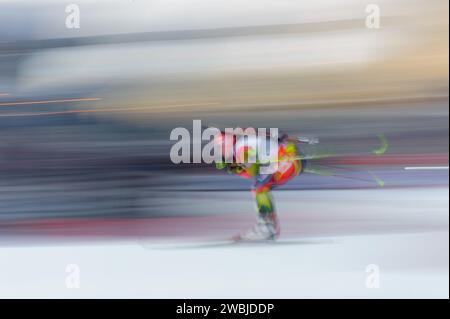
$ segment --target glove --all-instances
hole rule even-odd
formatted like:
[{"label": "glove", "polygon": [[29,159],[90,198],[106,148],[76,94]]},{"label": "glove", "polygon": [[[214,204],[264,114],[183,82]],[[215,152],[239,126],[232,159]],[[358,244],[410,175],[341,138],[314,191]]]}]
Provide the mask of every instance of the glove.
[{"label": "glove", "polygon": [[233,163],[232,163],[228,165],[228,173],[231,174],[237,174],[241,173],[244,169],[241,165]]},{"label": "glove", "polygon": [[226,168],[227,166],[227,164],[223,162],[216,162],[216,169],[221,169],[219,170]]}]

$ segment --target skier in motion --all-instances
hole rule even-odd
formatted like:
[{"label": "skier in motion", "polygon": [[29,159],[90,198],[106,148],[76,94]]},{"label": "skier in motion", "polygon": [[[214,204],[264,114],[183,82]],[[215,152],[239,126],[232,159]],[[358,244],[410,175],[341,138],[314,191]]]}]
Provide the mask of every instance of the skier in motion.
[{"label": "skier in motion", "polygon": [[[297,143],[318,144],[318,139],[302,137],[293,139],[285,135],[278,137],[253,135],[238,136],[225,133],[221,133],[216,136],[214,140],[217,145],[222,148],[222,162],[216,162],[216,169],[225,169],[230,174],[234,174],[241,177],[254,180],[252,191],[256,205],[257,213],[257,221],[255,227],[236,236],[235,240],[251,241],[274,240],[280,236],[280,227],[271,192],[273,188],[284,184],[303,172],[305,161],[299,155]],[[271,153],[269,160],[265,163],[249,161],[250,156],[255,156],[259,159],[258,152],[269,149],[277,151]],[[226,142],[227,139],[232,142]]]}]

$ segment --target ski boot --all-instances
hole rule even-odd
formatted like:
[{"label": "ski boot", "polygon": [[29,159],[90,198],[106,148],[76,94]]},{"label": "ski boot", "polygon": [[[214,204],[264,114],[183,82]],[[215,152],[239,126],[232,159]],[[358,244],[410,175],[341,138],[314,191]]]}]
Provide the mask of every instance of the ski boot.
[{"label": "ski boot", "polygon": [[234,240],[241,241],[253,242],[264,241],[274,241],[279,237],[280,233],[280,229],[277,216],[274,212],[265,216],[258,216],[257,222],[255,226],[249,230],[242,233],[237,236]]}]

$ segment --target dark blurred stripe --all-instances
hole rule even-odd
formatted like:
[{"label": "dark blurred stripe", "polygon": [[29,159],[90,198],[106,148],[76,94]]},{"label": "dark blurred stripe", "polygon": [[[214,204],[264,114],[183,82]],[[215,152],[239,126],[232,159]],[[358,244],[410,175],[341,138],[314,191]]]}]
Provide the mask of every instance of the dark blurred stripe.
[{"label": "dark blurred stripe", "polygon": [[[105,35],[53,39],[31,40],[15,41],[0,43],[0,54],[5,53],[21,53],[29,51],[68,47],[99,45],[118,44],[139,42],[166,41],[193,40],[235,37],[252,36],[261,36],[327,32],[360,28],[364,28],[364,19],[350,19],[348,20],[343,20],[319,22],[291,24],[233,27],[210,29],[144,32],[140,33]],[[386,25],[394,18],[392,17],[384,17],[383,23]]]}]

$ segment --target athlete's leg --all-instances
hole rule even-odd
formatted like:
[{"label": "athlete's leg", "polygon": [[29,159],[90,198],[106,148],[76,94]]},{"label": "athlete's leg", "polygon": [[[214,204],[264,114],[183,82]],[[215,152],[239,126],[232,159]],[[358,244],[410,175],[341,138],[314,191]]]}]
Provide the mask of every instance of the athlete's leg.
[{"label": "athlete's leg", "polygon": [[275,239],[279,234],[279,227],[271,192],[270,192],[273,182],[271,175],[261,175],[256,178],[252,191],[255,201],[257,212],[257,223],[253,228],[246,232],[242,233],[238,239],[254,241]]},{"label": "athlete's leg", "polygon": [[245,240],[259,240],[276,239],[280,234],[280,228],[278,219],[275,208],[273,197],[271,191],[273,187],[283,184],[295,177],[301,172],[301,163],[298,161],[292,161],[280,163],[279,168],[274,174],[266,175],[260,175],[256,176],[255,183],[252,189],[252,192],[255,199],[257,214],[257,224],[250,230],[240,235],[239,238]]},{"label": "athlete's leg", "polygon": [[273,177],[271,175],[267,176],[258,177],[254,186],[252,190],[255,200],[258,217],[258,223],[264,223],[270,227],[274,237],[279,236],[280,230],[273,197],[271,190],[273,186]]}]

